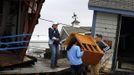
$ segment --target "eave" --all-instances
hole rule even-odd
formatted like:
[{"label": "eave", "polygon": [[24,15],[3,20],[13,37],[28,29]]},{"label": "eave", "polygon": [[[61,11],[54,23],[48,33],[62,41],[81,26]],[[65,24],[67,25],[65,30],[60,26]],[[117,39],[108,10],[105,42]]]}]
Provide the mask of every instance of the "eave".
[{"label": "eave", "polygon": [[121,14],[125,16],[129,16],[133,17],[134,15],[134,11],[125,10],[115,9],[103,7],[94,6],[90,5],[88,5],[89,10],[93,10],[99,12],[103,12],[117,14]]}]

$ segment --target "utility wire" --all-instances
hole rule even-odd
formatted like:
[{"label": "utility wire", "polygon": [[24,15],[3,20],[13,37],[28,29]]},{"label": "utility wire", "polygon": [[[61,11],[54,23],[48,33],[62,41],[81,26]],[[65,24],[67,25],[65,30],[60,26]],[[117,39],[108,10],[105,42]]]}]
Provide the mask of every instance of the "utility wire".
[{"label": "utility wire", "polygon": [[49,36],[47,35],[31,35],[34,36],[38,37],[43,36]]},{"label": "utility wire", "polygon": [[[43,20],[49,22],[54,23],[54,21],[41,18],[38,19]],[[67,26],[71,26],[72,25],[61,23],[58,22],[59,24]]]},{"label": "utility wire", "polygon": [[[54,21],[46,19],[40,18],[38,19],[43,20],[49,22],[54,23]],[[65,26],[73,26],[71,25],[62,23],[58,23]],[[83,27],[80,28],[88,31],[91,31],[91,29],[89,30],[85,28],[81,28]]]}]

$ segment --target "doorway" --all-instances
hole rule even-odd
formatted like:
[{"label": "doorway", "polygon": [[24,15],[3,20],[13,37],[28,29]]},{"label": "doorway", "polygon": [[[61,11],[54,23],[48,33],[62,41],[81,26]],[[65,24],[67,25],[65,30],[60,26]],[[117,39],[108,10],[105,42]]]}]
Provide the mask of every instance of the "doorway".
[{"label": "doorway", "polygon": [[117,58],[118,64],[118,68],[121,69],[133,70],[134,72],[134,57],[133,59],[134,55],[134,17],[128,17],[122,16],[121,27],[119,40],[118,49]]}]

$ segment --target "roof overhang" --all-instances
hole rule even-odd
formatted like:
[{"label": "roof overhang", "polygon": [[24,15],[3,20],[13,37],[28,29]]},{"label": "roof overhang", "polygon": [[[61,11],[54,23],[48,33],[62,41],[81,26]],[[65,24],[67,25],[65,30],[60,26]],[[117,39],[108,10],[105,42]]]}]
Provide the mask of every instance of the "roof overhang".
[{"label": "roof overhang", "polygon": [[89,10],[92,10],[100,12],[104,12],[116,14],[121,14],[125,16],[134,16],[134,11],[125,10],[115,9],[103,7],[93,6],[89,4],[88,6]]}]

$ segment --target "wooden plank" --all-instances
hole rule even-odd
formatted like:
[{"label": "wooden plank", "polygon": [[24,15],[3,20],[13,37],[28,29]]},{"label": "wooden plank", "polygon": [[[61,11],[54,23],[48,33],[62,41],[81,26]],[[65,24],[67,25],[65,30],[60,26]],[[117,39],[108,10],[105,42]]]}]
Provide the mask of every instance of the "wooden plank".
[{"label": "wooden plank", "polygon": [[116,25],[103,23],[101,22],[96,22],[97,26],[96,24],[96,28],[103,28],[112,29],[116,30],[117,28],[117,23]]},{"label": "wooden plank", "polygon": [[114,38],[116,37],[116,34],[112,33],[104,32],[96,31],[96,34],[101,34],[105,37]]},{"label": "wooden plank", "polygon": [[99,19],[107,21],[117,21],[117,19],[118,15],[116,14],[106,13],[102,13],[101,12],[97,13],[97,17],[96,15],[97,21]]},{"label": "wooden plank", "polygon": [[[30,58],[25,56],[23,61],[18,59],[20,58],[16,55],[10,55],[4,54],[6,55],[2,54],[1,53],[1,57],[2,57],[4,58],[0,59],[0,68],[10,67],[16,65],[20,65],[18,64],[22,65],[28,62],[32,62],[30,61],[36,62],[34,60]],[[30,64],[29,63],[29,65],[30,65]]]},{"label": "wooden plank", "polygon": [[94,51],[95,52],[99,52],[99,49],[95,48],[97,49],[95,49],[92,44],[91,47]]},{"label": "wooden plank", "polygon": [[81,46],[82,50],[86,51],[87,50],[84,43],[81,43]]},{"label": "wooden plank", "polygon": [[59,67],[54,69],[50,68],[50,60],[48,59],[41,58],[38,60],[37,61],[35,64],[35,65],[23,67],[19,67],[11,69],[1,71],[0,74],[6,74],[4,75],[10,74],[14,75],[19,74],[17,75],[25,74],[23,75],[30,74],[36,74],[45,73],[49,75],[50,73],[54,73],[63,71],[69,69],[70,66],[69,65],[67,61],[68,61],[66,58],[57,60],[60,62],[58,62],[59,66]]},{"label": "wooden plank", "polygon": [[115,29],[103,28],[98,28],[100,27],[96,28],[96,31],[100,32],[109,33],[116,34],[116,30]]},{"label": "wooden plank", "polygon": [[87,47],[90,52],[94,52],[93,51],[89,46],[90,45],[86,44]]}]

